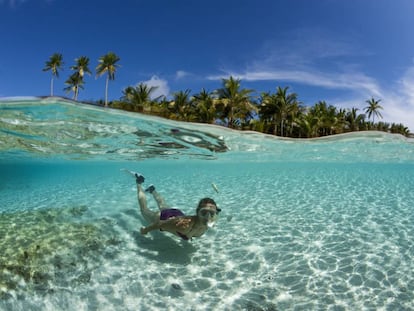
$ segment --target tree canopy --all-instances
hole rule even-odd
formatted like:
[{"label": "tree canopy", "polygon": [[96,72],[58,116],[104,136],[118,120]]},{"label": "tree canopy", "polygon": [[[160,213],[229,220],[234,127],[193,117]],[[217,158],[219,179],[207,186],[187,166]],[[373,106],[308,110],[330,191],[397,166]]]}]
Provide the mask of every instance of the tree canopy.
[{"label": "tree canopy", "polygon": [[[283,87],[277,86],[274,92],[266,92],[255,98],[256,91],[242,87],[242,81],[232,76],[222,80],[221,87],[212,91],[208,91],[203,88],[193,95],[190,89],[175,91],[169,101],[165,95],[154,98],[153,94],[158,88],[141,83],[124,88],[121,98],[108,103],[108,81],[114,80],[120,58],[113,51],[99,57],[96,72],[97,77],[106,74],[105,93],[105,101],[99,100],[93,103],[136,112],[151,114],[175,120],[217,124],[240,130],[251,130],[286,137],[309,138],[365,130],[376,130],[405,135],[410,135],[408,128],[402,124],[381,122],[375,122],[376,118],[382,118],[380,100],[373,97],[365,101],[364,113],[359,113],[360,108],[354,107],[345,109],[337,107],[322,100],[312,105],[306,105],[298,100],[298,94],[290,91],[288,86]],[[85,81],[85,74],[91,74],[89,67],[89,58],[84,56],[75,59],[75,65],[69,67],[73,72],[66,81],[64,90],[69,93],[73,91],[73,99],[77,100],[79,90],[84,89]],[[53,78],[59,76],[59,70],[63,70],[63,58],[61,54],[56,53],[51,56],[43,71],[52,71],[51,94],[53,96]]]}]

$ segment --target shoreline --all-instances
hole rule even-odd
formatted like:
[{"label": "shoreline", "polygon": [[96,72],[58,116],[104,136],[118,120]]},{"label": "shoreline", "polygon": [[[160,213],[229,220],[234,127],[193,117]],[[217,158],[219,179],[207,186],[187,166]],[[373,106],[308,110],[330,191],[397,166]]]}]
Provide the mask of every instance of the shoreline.
[{"label": "shoreline", "polygon": [[46,96],[22,96],[4,97],[0,97],[0,103],[3,101],[26,101],[41,100],[50,101],[52,100],[65,102],[70,104],[90,106],[107,110],[109,109],[114,112],[121,111],[124,113],[130,113],[143,115],[176,122],[181,122],[182,124],[201,125],[214,128],[227,129],[236,133],[241,132],[254,135],[255,134],[259,134],[284,140],[301,140],[305,141],[320,140],[327,140],[331,137],[345,136],[352,133],[369,133],[369,136],[374,136],[385,133],[392,135],[399,135],[402,137],[410,139],[414,139],[414,133],[410,131],[406,136],[399,133],[394,133],[377,130],[368,130],[352,131],[316,137],[287,137],[251,130],[236,129],[217,124],[206,123],[178,120],[174,120],[154,114],[139,112],[129,111],[117,108],[109,107],[111,106],[105,107],[94,102],[80,101],[76,101],[70,98],[61,96]]}]

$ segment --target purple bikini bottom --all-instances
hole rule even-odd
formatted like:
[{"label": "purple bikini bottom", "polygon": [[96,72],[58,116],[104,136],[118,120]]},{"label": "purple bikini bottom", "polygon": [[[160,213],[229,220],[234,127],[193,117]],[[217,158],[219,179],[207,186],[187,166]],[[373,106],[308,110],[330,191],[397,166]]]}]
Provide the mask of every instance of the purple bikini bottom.
[{"label": "purple bikini bottom", "polygon": [[182,211],[178,209],[171,208],[169,209],[165,209],[161,211],[160,216],[160,220],[166,220],[172,217],[185,216],[183,212]]}]

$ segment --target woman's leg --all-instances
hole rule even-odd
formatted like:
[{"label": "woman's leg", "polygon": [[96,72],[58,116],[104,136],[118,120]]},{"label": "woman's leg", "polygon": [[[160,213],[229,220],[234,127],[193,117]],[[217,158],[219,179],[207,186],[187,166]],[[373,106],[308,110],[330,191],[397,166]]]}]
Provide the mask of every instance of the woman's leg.
[{"label": "woman's leg", "polygon": [[162,211],[162,210],[170,208],[166,203],[165,201],[159,193],[155,190],[155,186],[154,185],[150,185],[146,190],[146,192],[152,193],[153,197],[157,203],[159,210]]},{"label": "woman's leg", "polygon": [[152,223],[153,223],[159,220],[159,212],[155,212],[148,209],[147,204],[146,196],[144,191],[142,187],[142,183],[144,182],[144,178],[142,175],[136,174],[137,192],[138,201],[140,208],[141,213],[143,217],[147,222]]}]

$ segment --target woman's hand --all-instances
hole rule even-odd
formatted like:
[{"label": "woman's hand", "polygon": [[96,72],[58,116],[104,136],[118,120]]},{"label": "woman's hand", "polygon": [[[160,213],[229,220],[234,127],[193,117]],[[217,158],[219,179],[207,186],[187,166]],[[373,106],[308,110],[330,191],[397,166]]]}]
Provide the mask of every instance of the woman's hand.
[{"label": "woman's hand", "polygon": [[186,229],[189,227],[192,220],[189,218],[183,218],[179,219],[176,223],[176,226],[177,228]]},{"label": "woman's hand", "polygon": [[149,232],[148,231],[146,227],[142,227],[140,229],[140,233],[143,235],[145,235]]}]

